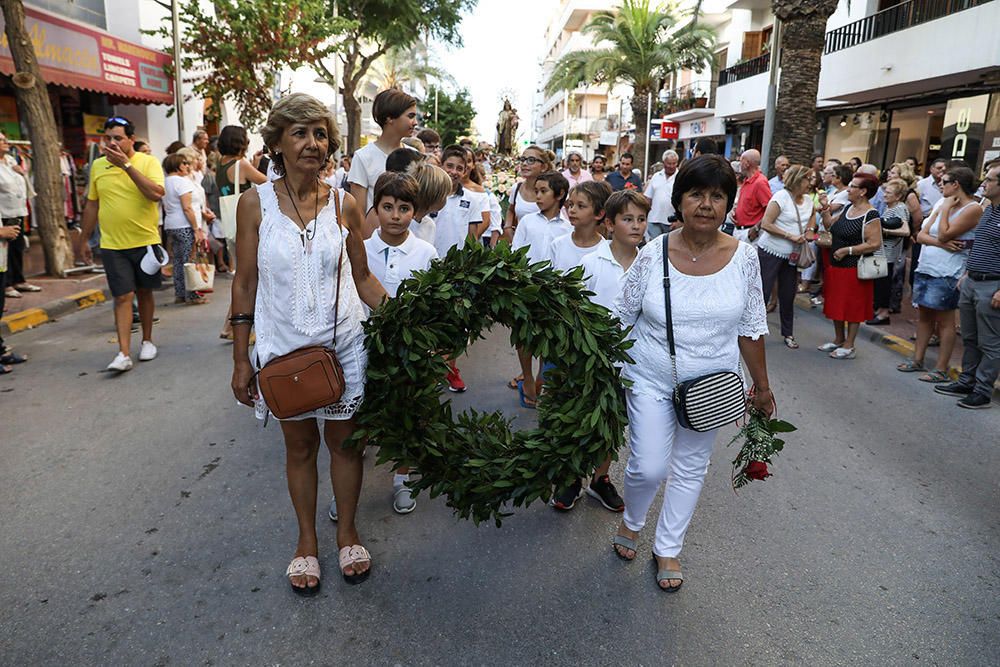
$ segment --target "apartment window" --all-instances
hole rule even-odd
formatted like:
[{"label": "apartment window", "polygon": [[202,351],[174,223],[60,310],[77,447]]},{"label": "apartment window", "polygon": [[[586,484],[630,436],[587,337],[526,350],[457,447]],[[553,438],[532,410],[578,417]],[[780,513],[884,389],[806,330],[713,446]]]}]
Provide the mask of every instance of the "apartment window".
[{"label": "apartment window", "polygon": [[608,112],[608,104],[606,103],[601,103],[599,109],[599,115],[602,117],[606,117]]}]

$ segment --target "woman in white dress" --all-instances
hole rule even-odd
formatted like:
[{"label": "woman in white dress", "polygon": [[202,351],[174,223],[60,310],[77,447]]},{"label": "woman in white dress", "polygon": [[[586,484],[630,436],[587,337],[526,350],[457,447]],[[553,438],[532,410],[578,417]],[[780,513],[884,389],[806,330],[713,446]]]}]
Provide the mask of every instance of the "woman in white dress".
[{"label": "woman in white dress", "polygon": [[679,589],[683,579],[677,559],[702,486],[717,431],[700,432],[684,429],[678,424],[671,398],[674,386],[667,341],[663,265],[664,240],[669,239],[670,287],[678,380],[683,381],[721,370],[739,372],[741,354],[754,383],[753,406],[770,415],[773,401],[768,379],[762,335],[768,333],[757,251],[751,246],[719,231],[735,198],[736,178],[731,165],[718,155],[707,155],[685,162],[676,175],[672,201],[683,226],[648,243],[630,267],[614,309],[625,325],[634,325],[631,336],[636,342],[630,353],[635,363],[624,366],[623,376],[633,383],[626,393],[629,423],[630,457],[626,468],[624,489],[625,513],[613,545],[618,556],[629,561],[636,557],[638,536],[659,487],[666,481],[663,503],[656,527],[653,555],[657,563],[657,585],[671,593]]},{"label": "woman in white dress", "polygon": [[[328,155],[336,151],[339,137],[333,116],[322,102],[306,94],[292,94],[276,102],[261,133],[280,178],[243,193],[237,208],[237,242],[239,269],[233,282],[234,366],[232,388],[239,402],[255,407],[259,419],[269,414],[253,378],[255,371],[275,358],[306,346],[323,345],[334,348],[344,371],[345,389],[340,401],[317,411],[279,422],[285,439],[288,487],[298,522],[298,544],[286,574],[295,593],[310,594],[319,591],[320,575],[315,519],[317,496],[317,456],[320,443],[319,419],[331,458],[331,474],[339,509],[337,532],[340,567],[345,580],[356,584],[368,576],[372,559],[362,543],[354,522],[362,480],[361,449],[342,446],[355,429],[354,413],[363,400],[366,364],[362,323],[365,317],[362,301],[374,309],[386,298],[385,290],[369,272],[361,230],[363,223],[360,207],[352,196],[321,182],[319,174]],[[251,322],[258,338],[252,355],[248,347]],[[337,198],[343,218],[338,221]]]}]

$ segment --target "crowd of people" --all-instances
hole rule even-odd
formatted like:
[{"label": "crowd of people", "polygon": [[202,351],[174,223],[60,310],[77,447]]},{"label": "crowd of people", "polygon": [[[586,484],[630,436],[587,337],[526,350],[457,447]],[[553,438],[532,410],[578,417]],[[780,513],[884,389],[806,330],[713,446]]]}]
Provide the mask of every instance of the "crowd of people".
[{"label": "crowd of people", "polygon": [[[469,241],[494,248],[501,240],[562,272],[583,267],[589,298],[631,327],[633,363],[621,368],[629,423],[629,452],[622,495],[608,477],[610,458],[599,463],[590,477],[554,491],[552,506],[568,512],[585,493],[623,517],[611,547],[625,561],[636,559],[636,542],[659,487],[666,486],[655,529],[656,586],[675,592],[685,580],[678,557],[703,483],[717,430],[698,432],[682,427],[670,397],[677,384],[710,372],[749,373],[751,405],[767,415],[775,408],[764,351],[768,309],[778,308],[783,344],[796,350],[793,300],[806,290],[834,324],[833,339],[818,348],[836,360],[854,359],[860,324],[882,325],[899,310],[907,278],[921,316],[915,356],[899,370],[924,371],[939,393],[960,397],[961,407],[988,407],[1000,365],[1000,162],[990,163],[981,183],[966,164],[934,161],[922,180],[908,162],[891,165],[882,178],[873,165],[815,158],[806,166],[778,156],[770,181],[762,170],[760,152],[748,149],[733,163],[721,157],[712,142],[700,142],[686,159],[671,148],[645,183],[625,152],[610,171],[605,157],[568,153],[561,165],[547,148],[527,146],[516,159],[519,179],[507,193],[487,187],[488,154],[466,143],[444,146],[436,131],[418,128],[417,100],[395,88],[376,95],[371,111],[382,135],[352,154],[341,154],[337,122],[323,104],[307,94],[289,94],[275,104],[262,131],[265,149],[249,157],[246,129],[227,125],[216,139],[199,130],[190,146],[173,145],[162,162],[141,150],[130,121],[117,115],[106,121],[104,153],[92,166],[79,252],[89,258],[88,239],[100,223],[99,247],[113,301],[119,349],[108,370],[129,371],[134,300],[141,329],[140,362],[155,359],[153,292],[172,258],[175,302],[202,305],[208,296],[185,285],[184,266],[196,254],[221,273],[236,271],[222,337],[233,341],[232,392],[262,420],[278,421],[284,440],[289,491],[298,526],[298,540],[286,574],[295,593],[313,595],[322,582],[315,514],[319,495],[317,456],[322,439],[330,450],[332,495],[326,514],[337,524],[338,566],[345,581],[358,584],[370,575],[373,564],[357,523],[364,450],[345,446],[365,394],[367,357],[362,322],[416,272]],[[333,403],[277,420],[257,381],[268,366],[312,347],[331,350],[342,378]],[[544,397],[547,361],[530,349],[517,349],[520,373],[508,382],[522,408],[533,410]],[[392,509],[406,515],[416,508],[406,467],[393,471]],[[964,351],[962,376],[950,383],[948,365],[959,310]],[[469,390],[453,358],[443,384],[452,393]],[[927,372],[923,356],[934,334],[941,340],[938,367]],[[663,353],[668,333],[676,342],[676,355]]]}]

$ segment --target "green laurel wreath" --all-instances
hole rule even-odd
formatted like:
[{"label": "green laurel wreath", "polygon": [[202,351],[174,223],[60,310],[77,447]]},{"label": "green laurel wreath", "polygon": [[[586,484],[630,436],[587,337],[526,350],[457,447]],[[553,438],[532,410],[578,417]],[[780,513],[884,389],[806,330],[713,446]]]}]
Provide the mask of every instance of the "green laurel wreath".
[{"label": "green laurel wreath", "polygon": [[[631,346],[617,319],[589,300],[582,284],[582,267],[564,274],[549,268],[548,262],[529,264],[525,249],[514,251],[503,241],[493,251],[471,241],[402,283],[398,295],[375,310],[366,324],[368,356],[366,399],[359,413],[355,443],[364,438],[379,447],[378,462],[415,467],[421,475],[409,484],[415,492],[427,491],[431,497],[442,496],[458,515],[478,523],[492,517],[499,527],[508,502],[518,507],[548,497],[553,491],[589,474],[609,454],[616,454],[623,443],[626,414],[620,391],[622,381],[614,362],[631,362],[626,350]],[[485,413],[472,410],[454,417],[450,400],[442,401],[440,385],[447,371],[445,356],[457,356],[495,322],[511,329],[510,341],[557,365],[546,373],[546,388],[538,403],[538,428],[511,432],[511,422],[499,412]]]}]

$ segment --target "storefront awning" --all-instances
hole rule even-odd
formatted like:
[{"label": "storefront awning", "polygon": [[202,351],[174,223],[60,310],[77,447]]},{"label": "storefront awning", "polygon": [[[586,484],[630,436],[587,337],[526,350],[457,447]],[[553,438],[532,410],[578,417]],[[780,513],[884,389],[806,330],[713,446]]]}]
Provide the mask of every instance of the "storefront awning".
[{"label": "storefront awning", "polygon": [[[127,99],[168,105],[174,102],[172,81],[164,75],[163,67],[172,61],[168,55],[129,41],[120,39],[102,30],[25,5],[25,27],[33,42],[43,78],[48,83],[105,93]],[[15,71],[5,32],[0,32],[0,72],[11,76]],[[0,31],[5,23],[0,15]]]}]

